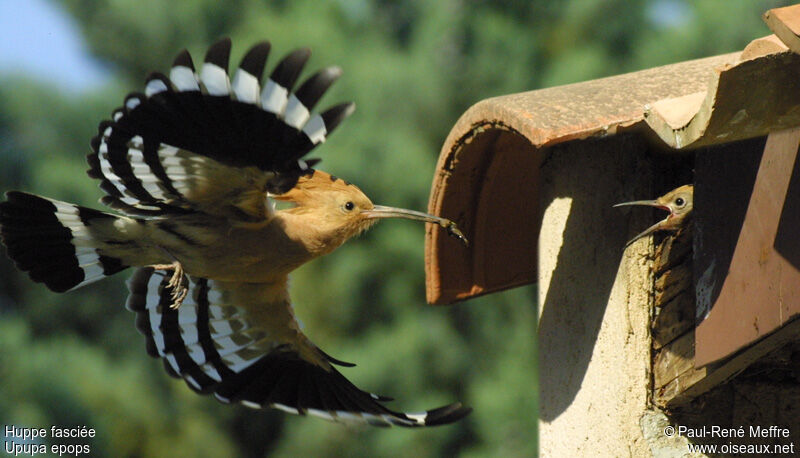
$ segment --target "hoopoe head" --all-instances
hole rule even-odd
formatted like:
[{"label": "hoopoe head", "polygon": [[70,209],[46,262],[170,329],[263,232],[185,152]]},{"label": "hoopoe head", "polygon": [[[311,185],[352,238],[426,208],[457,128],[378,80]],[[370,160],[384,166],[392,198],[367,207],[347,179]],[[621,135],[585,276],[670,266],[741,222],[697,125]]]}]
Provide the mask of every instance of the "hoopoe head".
[{"label": "hoopoe head", "polygon": [[665,230],[675,231],[683,226],[690,216],[693,209],[693,185],[685,185],[675,189],[660,197],[654,200],[647,200],[627,202],[614,205],[614,207],[636,205],[643,205],[655,207],[670,212],[667,217],[650,227],[627,242],[626,247],[635,241],[656,231]]},{"label": "hoopoe head", "polygon": [[438,224],[447,229],[449,233],[466,243],[466,239],[460,232],[452,221],[425,213],[405,209],[376,205],[356,186],[328,173],[313,169],[309,174],[301,176],[294,188],[283,194],[273,196],[275,200],[291,202],[296,206],[282,211],[297,215],[302,215],[307,222],[312,225],[314,230],[332,248],[337,247],[350,238],[368,229],[381,218],[403,218]]}]

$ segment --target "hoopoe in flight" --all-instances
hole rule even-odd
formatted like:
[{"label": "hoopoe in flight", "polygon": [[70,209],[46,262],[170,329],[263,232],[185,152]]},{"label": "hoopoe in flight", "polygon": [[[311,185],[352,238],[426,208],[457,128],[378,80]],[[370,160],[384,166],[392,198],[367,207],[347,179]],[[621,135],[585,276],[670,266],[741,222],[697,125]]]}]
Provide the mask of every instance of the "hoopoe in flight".
[{"label": "hoopoe in flight", "polygon": [[663,230],[670,231],[676,231],[688,223],[691,218],[693,207],[693,185],[685,185],[675,189],[660,197],[654,200],[643,200],[620,203],[613,206],[614,207],[640,205],[655,207],[670,212],[667,217],[648,228],[627,242],[625,246],[626,248],[635,241],[652,233]]},{"label": "hoopoe in flight", "polygon": [[[272,407],[296,414],[309,414],[335,421],[416,427],[446,424],[461,419],[472,410],[458,403],[415,414],[392,411],[382,404],[390,399],[360,390],[333,366],[351,366],[324,353],[304,335],[294,315],[288,291],[288,274],[304,263],[328,253],[381,218],[400,217],[436,223],[467,243],[452,221],[423,213],[375,205],[355,186],[312,167],[319,160],[303,158],[324,140],[355,109],[352,103],[339,104],[317,115],[310,111],[342,71],[336,67],[325,68],[292,90],[311,52],[307,48],[294,51],[280,61],[262,87],[262,75],[271,45],[265,41],[249,49],[231,81],[227,72],[231,43],[225,38],[210,47],[198,74],[187,50],[177,55],[168,77],[155,72],[147,78],[144,93],[132,93],[99,129],[88,156],[89,174],[107,194],[100,201],[125,215],[116,215],[13,190],[0,205],[0,234],[10,257],[35,280],[58,292],[72,290],[130,267],[137,268],[128,283],[130,292],[126,307],[136,313],[136,327],[144,334],[149,355],[162,358],[168,374],[181,378],[198,393],[213,393],[218,400],[255,408]],[[292,207],[276,211],[270,199],[292,203]]]}]

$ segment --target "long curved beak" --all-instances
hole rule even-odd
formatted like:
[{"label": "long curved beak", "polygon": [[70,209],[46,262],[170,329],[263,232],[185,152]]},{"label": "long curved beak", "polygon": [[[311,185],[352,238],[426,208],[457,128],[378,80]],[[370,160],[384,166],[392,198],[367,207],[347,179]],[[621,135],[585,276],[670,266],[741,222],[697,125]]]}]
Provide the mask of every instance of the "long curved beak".
[{"label": "long curved beak", "polygon": [[613,205],[614,208],[624,206],[642,205],[656,207],[668,210],[668,208],[661,205],[655,200],[641,200],[637,201],[633,201],[620,203]]},{"label": "long curved beak", "polygon": [[626,243],[625,248],[631,245],[635,241],[652,233],[662,229],[666,222],[667,222],[668,218],[667,218],[651,226],[644,231],[640,233]]},{"label": "long curved beak", "polygon": [[463,242],[467,247],[469,244],[468,240],[458,228],[454,222],[448,219],[417,211],[379,205],[375,205],[372,209],[360,212],[362,215],[369,219],[380,218],[400,218],[427,222],[437,224],[447,230],[448,234],[455,237]]},{"label": "long curved beak", "polygon": [[[661,229],[664,227],[669,219],[669,215],[668,217],[651,226],[644,231],[640,233],[626,243],[625,248],[626,248],[637,240]],[[613,205],[613,207],[629,206],[638,205],[655,207],[663,210],[670,211],[669,207],[660,204],[655,200],[641,200],[639,201],[635,201],[625,202]]]}]

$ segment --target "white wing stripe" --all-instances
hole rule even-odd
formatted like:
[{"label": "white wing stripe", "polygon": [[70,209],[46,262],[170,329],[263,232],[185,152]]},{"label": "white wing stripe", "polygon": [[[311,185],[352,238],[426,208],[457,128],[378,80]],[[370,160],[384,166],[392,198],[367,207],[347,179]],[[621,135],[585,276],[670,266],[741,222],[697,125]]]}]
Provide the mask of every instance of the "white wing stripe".
[{"label": "white wing stripe", "polygon": [[336,419],[332,414],[326,411],[321,410],[312,408],[308,408],[310,409],[307,409],[307,413],[324,419],[330,421],[335,421]]},{"label": "white wing stripe", "polygon": [[346,411],[334,411],[338,419],[339,420],[346,423],[363,423],[363,418],[358,414]]},{"label": "white wing stripe", "polygon": [[406,416],[412,420],[413,420],[420,424],[424,424],[428,414],[427,412],[421,412],[419,413],[405,413]]},{"label": "white wing stripe", "polygon": [[257,104],[259,100],[260,86],[258,79],[255,76],[244,70],[238,69],[234,77],[232,84],[233,93],[238,101],[245,102],[243,103]]},{"label": "white wing stripe", "polygon": [[151,80],[147,82],[145,89],[145,93],[147,97],[151,97],[151,96],[161,92],[169,90],[165,83],[161,80],[156,78]]},{"label": "white wing stripe", "polygon": [[74,225],[69,228],[72,234],[73,238],[91,239],[92,237],[85,225],[78,226]]},{"label": "white wing stripe", "polygon": [[299,413],[298,409],[278,403],[273,403],[275,404],[271,404],[271,407],[281,410],[285,412],[293,414],[298,415]]},{"label": "white wing stripe", "polygon": [[199,91],[199,86],[196,75],[191,68],[183,66],[174,66],[170,72],[170,79],[175,87],[180,91]]},{"label": "white wing stripe", "polygon": [[78,209],[74,205],[68,204],[50,199],[46,199],[49,201],[56,207],[58,213],[68,215],[79,216]]},{"label": "white wing stripe", "polygon": [[233,351],[237,351],[243,348],[252,343],[252,339],[247,342],[246,344],[242,345],[236,343],[229,337],[223,337],[214,340],[220,355],[228,354],[226,353]]},{"label": "white wing stripe", "polygon": [[173,157],[177,155],[180,150],[176,147],[162,143],[161,142],[158,152],[159,158],[164,159]]},{"label": "white wing stripe", "polygon": [[140,164],[137,163],[143,163],[144,161],[143,154],[141,150],[141,146],[137,146],[133,145],[129,141],[129,150],[128,154],[129,154],[128,158],[134,168]]},{"label": "white wing stripe", "polygon": [[127,145],[128,146],[132,148],[139,149],[143,148],[142,147],[144,142],[143,138],[139,135],[135,135],[128,140]]},{"label": "white wing stripe", "polygon": [[326,127],[323,119],[320,115],[316,114],[310,118],[303,128],[303,132],[307,135],[310,141],[315,145],[325,141],[327,133]]},{"label": "white wing stripe", "polygon": [[88,266],[97,263],[99,260],[99,255],[93,250],[91,251],[84,251],[77,255],[77,261],[80,266]]},{"label": "white wing stripe", "polygon": [[95,249],[93,247],[85,246],[80,246],[75,244],[76,239],[71,240],[71,241],[76,248],[76,254],[79,258],[86,255],[92,254],[96,255]]},{"label": "white wing stripe", "polygon": [[163,357],[165,354],[165,344],[163,335],[160,328],[161,318],[161,313],[157,310],[157,306],[149,310],[149,316],[151,328],[153,339],[156,345],[159,355]]},{"label": "white wing stripe", "polygon": [[61,224],[65,226],[75,226],[80,227],[85,225],[78,215],[60,213],[56,213],[56,216]]},{"label": "white wing stripe", "polygon": [[164,167],[165,172],[170,176],[174,175],[179,176],[190,176],[189,171],[185,167],[177,165],[172,165],[174,166]]},{"label": "white wing stripe", "polygon": [[189,325],[180,326],[181,330],[181,336],[182,340],[186,343],[191,342],[198,342],[199,338],[197,327],[193,323]]},{"label": "white wing stripe", "polygon": [[200,79],[208,94],[214,96],[227,96],[230,92],[230,85],[227,73],[224,69],[215,64],[206,61],[203,65],[200,75]]},{"label": "white wing stripe", "polygon": [[240,331],[247,328],[246,323],[238,320],[217,320],[219,321],[209,322],[209,327],[211,331],[212,337],[219,335],[220,336],[224,336],[232,334],[234,332],[230,322],[236,321],[240,326]]},{"label": "white wing stripe", "polygon": [[186,381],[195,389],[198,390],[202,390],[203,387],[190,375],[187,374],[183,376]]},{"label": "white wing stripe", "polygon": [[150,166],[143,161],[142,153],[138,149],[129,148],[128,153],[129,161],[131,165],[133,175],[141,182],[145,190],[156,200],[163,200],[168,199],[168,197],[158,184],[162,181],[155,176]]},{"label": "white wing stripe", "polygon": [[186,349],[191,358],[200,368],[206,375],[217,382],[221,382],[222,378],[218,371],[212,364],[208,363],[204,351],[200,345],[187,345]]},{"label": "white wing stripe", "polygon": [[284,120],[286,124],[300,130],[310,118],[310,112],[293,93],[289,97],[284,116]]},{"label": "white wing stripe", "polygon": [[274,113],[280,118],[286,106],[288,99],[288,90],[274,82],[272,79],[268,79],[267,83],[264,88],[261,95],[261,101],[262,107],[265,111]]},{"label": "white wing stripe", "polygon": [[84,281],[69,290],[73,290],[98,279],[105,277],[104,271],[103,267],[99,263],[99,258],[97,263],[88,265],[81,265],[80,267],[84,272]]},{"label": "white wing stripe", "polygon": [[160,356],[164,356],[165,343],[160,329],[161,321],[161,314],[159,310],[159,304],[161,299],[159,293],[159,287],[164,275],[151,275],[148,281],[147,290],[148,293],[146,297],[145,306],[146,311],[151,330],[151,334],[157,350]]},{"label": "white wing stripe", "polygon": [[238,373],[244,370],[258,361],[262,355],[259,356],[250,360],[246,360],[240,357],[236,353],[222,358],[231,371]]},{"label": "white wing stripe", "polygon": [[[193,305],[192,307],[188,307],[183,311],[183,307],[179,308],[180,314],[179,312],[178,322],[181,327],[192,324],[196,326],[197,316],[196,309]],[[186,301],[183,303],[186,304]]]},{"label": "white wing stripe", "polygon": [[130,111],[136,108],[141,102],[142,101],[135,97],[130,97],[125,103],[125,107]]},{"label": "white wing stripe", "polygon": [[99,148],[98,159],[99,159],[101,172],[104,176],[121,194],[125,195],[125,191],[126,189],[120,177],[115,174],[108,159],[108,149],[105,140],[103,140]]},{"label": "white wing stripe", "polygon": [[175,357],[172,353],[169,353],[164,356],[167,360],[171,366],[173,370],[177,373],[180,373],[180,367]]},{"label": "white wing stripe", "polygon": [[216,288],[216,283],[212,280],[208,280],[208,287],[207,300],[209,304],[209,314],[213,314],[217,317],[222,317],[226,316],[224,311],[232,309],[230,307],[221,307],[215,304],[225,303],[222,293]]}]

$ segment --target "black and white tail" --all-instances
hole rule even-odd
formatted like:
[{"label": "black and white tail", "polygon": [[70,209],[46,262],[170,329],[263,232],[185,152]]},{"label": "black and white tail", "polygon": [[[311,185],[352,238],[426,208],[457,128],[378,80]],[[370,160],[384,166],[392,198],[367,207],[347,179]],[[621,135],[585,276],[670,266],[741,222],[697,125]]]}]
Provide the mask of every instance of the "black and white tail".
[{"label": "black and white tail", "polygon": [[98,244],[89,228],[95,223],[116,219],[116,216],[91,209],[22,192],[13,191],[6,193],[7,201],[0,203],[0,235],[10,258],[14,260],[18,268],[28,273],[34,281],[43,283],[52,290],[58,292],[68,291],[121,271],[127,267],[118,259],[100,254],[97,249]]}]

